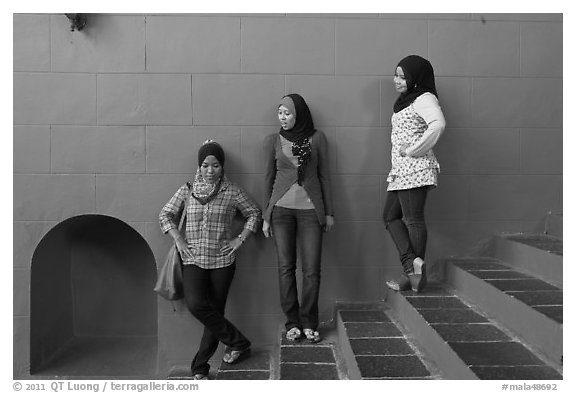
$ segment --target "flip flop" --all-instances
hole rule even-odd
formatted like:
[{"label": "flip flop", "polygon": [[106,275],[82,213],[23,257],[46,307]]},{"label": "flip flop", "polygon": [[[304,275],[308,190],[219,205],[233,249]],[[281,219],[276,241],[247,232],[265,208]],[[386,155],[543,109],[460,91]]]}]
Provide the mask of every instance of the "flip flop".
[{"label": "flip flop", "polygon": [[316,343],[320,341],[321,341],[321,336],[320,338],[319,332],[312,329],[304,329],[304,334],[306,338],[309,342]]},{"label": "flip flop", "polygon": [[292,328],[286,332],[286,339],[289,341],[295,341],[300,339],[302,334],[301,330],[299,328],[295,327]]},{"label": "flip flop", "polygon": [[242,350],[227,350],[225,354],[224,353],[223,361],[228,364],[233,364],[237,363],[251,355],[251,350],[252,349],[249,348]]}]

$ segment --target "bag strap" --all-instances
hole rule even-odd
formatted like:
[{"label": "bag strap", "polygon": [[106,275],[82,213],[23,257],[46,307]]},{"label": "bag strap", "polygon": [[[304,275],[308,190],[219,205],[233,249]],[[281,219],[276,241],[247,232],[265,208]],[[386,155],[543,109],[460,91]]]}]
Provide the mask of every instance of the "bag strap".
[{"label": "bag strap", "polygon": [[188,187],[188,192],[186,195],[184,207],[184,209],[182,213],[178,227],[178,230],[181,231],[184,222],[186,218],[187,212],[187,208],[189,203],[190,193],[190,189],[191,185],[188,181],[186,184]]}]

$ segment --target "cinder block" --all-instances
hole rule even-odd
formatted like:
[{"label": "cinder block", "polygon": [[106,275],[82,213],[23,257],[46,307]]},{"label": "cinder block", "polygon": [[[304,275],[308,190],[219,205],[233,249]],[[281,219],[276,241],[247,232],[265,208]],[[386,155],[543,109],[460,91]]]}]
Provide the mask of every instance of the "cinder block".
[{"label": "cinder block", "polygon": [[469,199],[469,176],[440,174],[438,182],[438,187],[431,190],[429,190],[425,209],[426,219],[430,220],[445,221],[453,221],[465,220],[468,218],[468,214],[470,210]]},{"label": "cinder block", "polygon": [[98,124],[103,125],[188,125],[192,124],[191,107],[191,75],[165,74],[99,74],[98,79]]},{"label": "cinder block", "polygon": [[14,268],[23,268],[30,269],[32,257],[38,245],[42,239],[56,223],[54,222],[13,222],[13,264]]},{"label": "cinder block", "polygon": [[177,127],[173,126],[163,127],[157,127],[149,126],[146,133],[147,159],[146,167],[148,173],[178,173],[195,174],[198,167],[197,158],[197,151],[205,140],[212,139],[220,143],[224,149],[226,158],[225,169],[227,173],[237,172],[243,159],[241,153],[241,135],[239,127]]},{"label": "cinder block", "polygon": [[304,97],[310,108],[316,127],[339,126],[372,127],[376,127],[380,125],[379,113],[380,109],[379,101],[380,87],[378,78],[374,77],[349,76],[337,77],[321,75],[323,76],[286,76],[287,93],[299,93]]},{"label": "cinder block", "polygon": [[395,255],[395,249],[391,239],[382,221],[341,221],[337,220],[334,227],[329,233],[325,233],[323,237],[323,245],[322,258],[324,267],[339,268],[348,268],[355,267],[359,269],[378,267],[382,268],[389,257]]},{"label": "cinder block", "polygon": [[320,290],[320,300],[319,305],[320,309],[333,308],[334,302],[339,300],[354,301],[372,301],[384,298],[384,276],[382,267],[368,267],[361,269],[354,267],[341,267],[335,268],[325,265],[323,265],[322,276]]},{"label": "cinder block", "polygon": [[226,311],[228,315],[240,316],[243,315],[250,315],[273,314],[280,312],[280,305],[278,283],[278,271],[277,267],[247,267],[243,265],[243,260],[238,258],[234,280],[232,282],[228,298]]},{"label": "cinder block", "polygon": [[93,213],[95,204],[95,181],[94,176],[86,175],[14,175],[14,221],[59,221],[80,214]]},{"label": "cinder block", "polygon": [[547,212],[562,209],[562,175],[536,176],[503,176],[497,175],[487,176],[475,176],[470,179],[470,218],[474,220],[525,220],[543,218]]},{"label": "cinder block", "polygon": [[[563,72],[563,27],[562,23],[530,23],[526,22],[520,24],[521,48],[521,73],[523,76],[546,77],[555,77],[562,78]],[[546,59],[546,61],[541,60]]]},{"label": "cinder block", "polygon": [[329,152],[331,161],[335,161],[335,169],[331,173],[340,174],[354,174],[371,175],[376,174],[383,175],[389,172],[391,165],[390,157],[389,153],[391,148],[390,135],[390,128],[339,127],[337,128],[329,128],[325,130],[329,140]]},{"label": "cinder block", "polygon": [[[405,49],[410,47],[409,54],[419,54],[426,57],[428,46],[428,22],[424,20],[393,20],[336,19],[336,74],[369,75],[393,75],[399,61],[408,54]],[[382,39],[386,37],[402,37],[402,40],[390,39]]]},{"label": "cinder block", "polygon": [[26,379],[29,377],[30,365],[30,316],[23,317],[15,316],[13,320],[13,379]]},{"label": "cinder block", "polygon": [[[558,94],[562,89],[562,80],[546,78],[479,78],[473,80],[472,107],[476,109],[472,112],[475,127],[562,127],[562,94]],[[507,99],[511,96],[515,97],[513,100]],[[501,92],[506,92],[505,96]],[[546,96],[546,100],[541,99]]]},{"label": "cinder block", "polygon": [[[242,72],[247,73],[313,74],[334,74],[334,21],[328,19],[282,17],[284,18],[242,18]],[[271,57],[270,53],[278,53]]]},{"label": "cinder block", "polygon": [[274,125],[278,124],[277,115],[277,105],[284,93],[284,76],[262,75],[221,75],[193,75],[193,89],[192,93],[194,125]]},{"label": "cinder block", "polygon": [[31,269],[13,269],[13,316],[30,316],[30,277]]},{"label": "cinder block", "polygon": [[520,168],[520,142],[521,138],[519,129],[513,128],[494,129],[490,128],[478,129],[456,129],[450,128],[445,130],[438,144],[433,148],[436,156],[440,162],[442,173],[447,174],[481,174],[518,173]]},{"label": "cinder block", "polygon": [[14,173],[50,173],[50,126],[14,126],[13,137],[13,165]]},{"label": "cinder block", "polygon": [[13,71],[50,71],[50,15],[17,14],[13,14]]},{"label": "cinder block", "polygon": [[259,126],[241,127],[241,154],[242,158],[241,163],[242,173],[255,173],[262,174],[264,173],[263,160],[264,155],[263,142],[266,136],[272,134],[279,132],[280,126],[278,125],[272,125],[268,126]]},{"label": "cinder block", "polygon": [[489,22],[449,21],[429,21],[429,46],[430,60],[435,70],[435,75],[480,76],[519,76],[520,44],[520,35],[517,23],[497,22],[493,21]]},{"label": "cinder block", "polygon": [[162,207],[183,184],[191,178],[186,175],[96,175],[96,210],[99,214],[103,214],[118,218],[124,221],[138,221],[153,222],[158,220],[158,215]]},{"label": "cinder block", "polygon": [[240,17],[199,17],[183,16],[147,16],[146,21],[146,53],[147,71],[156,72],[226,73],[240,72],[240,52],[242,46],[240,39]]},{"label": "cinder block", "polygon": [[198,321],[189,313],[181,313],[183,314],[164,315],[160,315],[158,321],[158,353],[165,353],[167,360],[174,359],[185,360],[189,365],[198,348],[202,335],[203,329],[203,325]]},{"label": "cinder block", "polygon": [[59,127],[55,126],[52,130],[51,159],[53,173],[144,173],[146,169],[145,158],[145,127]]},{"label": "cinder block", "polygon": [[469,127],[474,125],[473,115],[472,114],[476,109],[472,107],[472,78],[448,77],[440,77],[436,79],[436,85],[439,98],[439,102],[443,112],[446,122],[448,128],[463,127]]},{"label": "cinder block", "polygon": [[332,182],[333,196],[335,215],[339,220],[360,221],[381,221],[382,207],[380,201],[380,177],[371,175],[372,176],[333,175],[331,178]]},{"label": "cinder block", "polygon": [[559,13],[485,13],[483,14],[471,14],[473,19],[478,20],[483,19],[487,21],[525,21],[548,22],[563,22],[563,14]]},{"label": "cinder block", "polygon": [[88,14],[85,28],[80,31],[71,31],[69,19],[62,14],[51,15],[50,43],[52,71],[59,72],[141,72],[145,71],[146,48],[145,15],[118,15]]},{"label": "cinder block", "polygon": [[55,74],[39,73],[15,73],[13,78],[14,106],[13,124],[76,124],[91,125],[96,124],[96,76],[91,74],[71,74],[59,73]]},{"label": "cinder block", "polygon": [[527,128],[520,131],[521,139],[521,168],[523,173],[530,174],[562,174],[563,170],[563,130],[560,128],[556,129],[529,129]]}]

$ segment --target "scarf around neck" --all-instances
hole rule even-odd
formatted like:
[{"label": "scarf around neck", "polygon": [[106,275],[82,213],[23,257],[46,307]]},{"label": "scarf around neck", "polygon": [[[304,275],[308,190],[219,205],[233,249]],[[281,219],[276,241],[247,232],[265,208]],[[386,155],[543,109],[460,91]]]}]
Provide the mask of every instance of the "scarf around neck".
[{"label": "scarf around neck", "polygon": [[203,177],[201,173],[200,168],[198,168],[196,174],[194,181],[192,185],[192,196],[197,200],[203,205],[208,203],[215,198],[218,193],[224,177],[224,173],[223,172],[217,182],[213,183],[206,182]]},{"label": "scarf around neck", "polygon": [[425,93],[429,92],[438,97],[436,89],[433,67],[429,61],[417,55],[410,55],[401,60],[398,64],[398,67],[401,67],[405,75],[407,86],[407,91],[401,94],[394,103],[394,114],[402,110],[411,104],[416,98]]},{"label": "scarf around neck", "polygon": [[[282,101],[290,100],[286,106],[291,107],[290,102],[293,103],[294,113],[296,120],[293,128],[289,130],[280,129],[280,135],[292,143],[292,152],[298,159],[297,174],[298,172],[297,181],[301,186],[304,175],[304,170],[311,157],[311,149],[310,138],[316,131],[309,108],[303,97],[298,94],[290,94],[283,97]],[[281,102],[279,106],[284,104]]]}]

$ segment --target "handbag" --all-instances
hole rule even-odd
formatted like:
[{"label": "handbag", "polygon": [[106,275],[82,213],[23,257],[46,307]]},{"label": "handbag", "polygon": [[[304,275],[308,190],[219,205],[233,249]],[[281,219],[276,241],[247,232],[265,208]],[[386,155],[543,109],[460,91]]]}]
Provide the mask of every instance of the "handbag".
[{"label": "handbag", "polygon": [[[174,241],[167,254],[164,264],[160,270],[154,290],[159,295],[168,300],[178,300],[184,297],[183,290],[182,265],[182,259]],[[183,210],[178,229],[180,232],[185,220],[189,196],[187,196],[185,202],[184,210]]]}]

